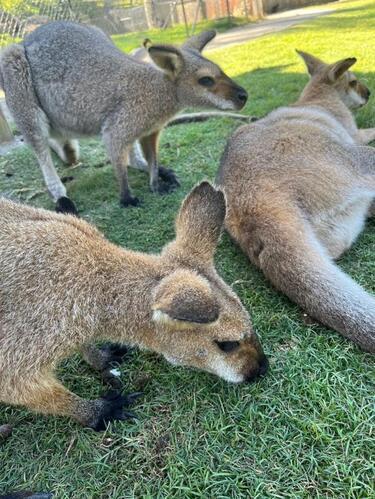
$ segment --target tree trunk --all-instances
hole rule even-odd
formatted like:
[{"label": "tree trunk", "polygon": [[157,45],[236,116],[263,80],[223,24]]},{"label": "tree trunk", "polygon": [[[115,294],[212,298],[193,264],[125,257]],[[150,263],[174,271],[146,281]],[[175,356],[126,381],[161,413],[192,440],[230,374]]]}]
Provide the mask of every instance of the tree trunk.
[{"label": "tree trunk", "polygon": [[152,0],[144,0],[144,9],[146,17],[147,24],[149,29],[151,29],[157,27],[156,24],[155,12],[153,2]]}]

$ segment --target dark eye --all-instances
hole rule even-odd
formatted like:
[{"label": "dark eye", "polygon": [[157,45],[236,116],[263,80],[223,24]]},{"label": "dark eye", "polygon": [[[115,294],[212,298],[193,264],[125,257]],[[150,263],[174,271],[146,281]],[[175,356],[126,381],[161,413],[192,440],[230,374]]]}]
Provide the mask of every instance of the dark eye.
[{"label": "dark eye", "polygon": [[351,80],[353,81],[350,81],[349,85],[352,87],[356,87],[357,83],[357,81],[355,80]]},{"label": "dark eye", "polygon": [[223,351],[227,353],[231,352],[237,349],[240,345],[241,344],[237,341],[216,341],[217,344],[219,348]]},{"label": "dark eye", "polygon": [[212,87],[215,83],[214,79],[212,77],[207,76],[200,78],[198,81],[199,84],[206,87]]}]

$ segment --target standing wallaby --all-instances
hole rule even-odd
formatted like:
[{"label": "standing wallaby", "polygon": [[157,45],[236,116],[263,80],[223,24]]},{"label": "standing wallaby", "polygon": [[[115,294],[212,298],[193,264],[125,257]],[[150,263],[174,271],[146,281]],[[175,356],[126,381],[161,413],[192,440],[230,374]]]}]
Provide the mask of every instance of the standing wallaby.
[{"label": "standing wallaby", "polygon": [[[215,35],[214,31],[205,32],[190,39],[180,48],[169,45],[155,45],[148,48],[150,56],[154,62],[162,71],[122,53],[103,32],[97,28],[61,21],[43,25],[27,36],[22,44],[9,46],[3,50],[0,59],[0,83],[5,92],[6,101],[17,125],[27,141],[34,149],[49,191],[56,203],[57,211],[76,213],[75,205],[66,195],[66,190],[58,176],[53,164],[49,146],[65,161],[69,163],[78,160],[78,143],[74,139],[80,136],[90,136],[101,134],[111,161],[117,171],[120,187],[120,201],[123,206],[136,205],[140,202],[130,192],[127,171],[129,149],[138,138],[149,166],[151,191],[163,194],[179,184],[173,171],[158,168],[157,155],[159,132],[176,113],[187,107],[210,107],[222,109],[240,109],[246,104],[247,92],[225,75],[217,65],[204,58],[200,52]],[[159,184],[159,175],[166,182]]]},{"label": "standing wallaby", "polygon": [[255,123],[239,128],[230,139],[223,157],[217,179],[227,195],[228,205],[227,230],[247,254],[252,262],[260,268],[275,286],[303,308],[314,318],[339,332],[367,351],[375,352],[375,299],[332,262],[349,249],[362,230],[375,194],[375,149],[364,145],[375,139],[375,128],[359,130],[349,109],[359,108],[369,100],[370,92],[348,69],[357,61],[353,57],[328,65],[307,53],[299,52],[306,64],[311,78],[298,101],[291,106],[279,108]]},{"label": "standing wallaby", "polygon": [[[174,118],[167,122],[167,126],[171,126],[189,123],[193,123],[205,121],[212,118],[218,118],[225,117],[246,122],[252,122],[256,120],[256,118],[227,111],[205,111],[200,112],[192,112],[179,114]],[[129,153],[129,166],[143,171],[148,172],[149,168],[148,163],[143,154],[141,145],[137,140],[134,144]],[[152,60],[149,53],[148,48],[151,44],[150,39],[144,39],[143,46],[133,50],[130,55],[137,60],[148,64],[152,64],[157,69],[161,70]],[[159,164],[159,176],[171,175],[171,170],[165,168]],[[174,176],[174,181],[178,184],[178,179]]]},{"label": "standing wallaby", "polygon": [[123,397],[118,394],[91,401],[85,400],[70,392],[55,378],[53,371],[59,361],[80,349],[89,364],[105,372],[111,359],[120,360],[124,350],[108,347],[100,350],[91,345],[96,341],[104,339],[126,343],[160,353],[171,363],[202,369],[235,383],[251,380],[267,371],[267,362],[245,309],[231,289],[217,274],[214,267],[213,256],[222,228],[226,211],[224,195],[204,181],[191,192],[184,201],[176,221],[176,239],[165,247],[160,255],[151,255],[125,250],[110,243],[93,227],[75,217],[19,205],[3,199],[0,204],[0,402],[22,405],[41,413],[71,416],[84,425],[102,430],[108,421],[126,418],[123,408],[134,396]]}]

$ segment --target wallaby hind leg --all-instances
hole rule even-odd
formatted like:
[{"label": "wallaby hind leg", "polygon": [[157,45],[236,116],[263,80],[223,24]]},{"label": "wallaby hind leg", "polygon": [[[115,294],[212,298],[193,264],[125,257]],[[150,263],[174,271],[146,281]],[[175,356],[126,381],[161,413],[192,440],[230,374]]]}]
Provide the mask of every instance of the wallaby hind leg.
[{"label": "wallaby hind leg", "polygon": [[[178,186],[180,186],[176,176],[172,170],[169,170],[163,167],[159,167],[157,161],[158,144],[159,136],[159,131],[152,134],[141,139],[140,143],[145,157],[149,167],[150,181],[150,187],[152,191],[160,194],[164,194],[169,192]],[[159,181],[159,176],[166,183],[160,184]]]},{"label": "wallaby hind leg", "polygon": [[50,137],[48,142],[53,151],[57,154],[62,161],[70,166],[78,163],[79,159],[79,144],[77,140],[71,140],[59,138],[54,137],[54,138]]},{"label": "wallaby hind leg", "polygon": [[85,427],[90,427],[97,431],[103,431],[109,422],[134,417],[132,413],[125,411],[124,408],[130,405],[139,395],[137,394],[131,394],[123,396],[119,392],[114,392],[95,400],[86,400],[81,398],[68,390],[58,381],[51,375],[33,377],[23,384],[22,391],[13,388],[11,400],[8,401],[16,405],[22,405],[38,413],[49,414],[72,417]]},{"label": "wallaby hind leg", "polygon": [[[149,173],[149,166],[147,162],[144,157],[142,149],[138,140],[133,145],[130,151],[129,158],[129,165],[130,167]],[[158,169],[159,178],[166,183],[170,184],[176,187],[181,186],[175,173],[172,169],[165,168],[159,164]]]},{"label": "wallaby hind leg", "polygon": [[19,129],[28,144],[33,148],[42,171],[47,188],[55,202],[57,211],[66,211],[77,213],[74,205],[66,196],[66,190],[57,173],[53,163],[48,144],[49,132],[49,125],[47,117],[39,105],[33,87],[30,71],[23,47],[19,45],[11,45],[1,53],[0,66],[7,105]]}]

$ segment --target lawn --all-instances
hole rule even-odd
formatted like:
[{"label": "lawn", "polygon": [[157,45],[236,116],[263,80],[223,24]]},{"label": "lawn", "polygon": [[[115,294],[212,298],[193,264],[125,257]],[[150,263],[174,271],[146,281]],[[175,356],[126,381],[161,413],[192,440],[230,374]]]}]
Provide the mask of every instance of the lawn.
[{"label": "lawn", "polygon": [[[144,390],[144,399],[134,407],[139,421],[119,423],[99,435],[66,419],[39,416],[19,408],[0,406],[0,422],[15,424],[13,436],[0,447],[0,491],[25,488],[41,491],[54,491],[57,498],[261,498],[308,498],[313,497],[374,498],[374,387],[375,373],[373,359],[336,333],[318,325],[305,323],[300,309],[274,290],[225,234],[216,254],[216,266],[226,281],[232,285],[249,311],[271,364],[269,375],[254,384],[234,386],[207,374],[173,367],[152,353],[133,351],[121,369],[127,390]],[[131,170],[130,179],[134,192],[144,200],[142,208],[120,209],[114,173],[107,161],[101,143],[95,140],[82,142],[82,165],[72,170],[59,165],[60,175],[75,177],[67,185],[84,218],[93,222],[115,243],[134,249],[156,253],[173,235],[173,221],[180,202],[193,185],[203,178],[213,179],[228,135],[239,125],[227,119],[217,119],[209,122],[169,128],[164,133],[160,151],[162,164],[176,169],[182,182],[181,189],[163,198],[149,193],[146,175]],[[290,30],[209,54],[233,77],[248,89],[250,97],[244,113],[261,116],[278,106],[295,101],[307,79],[304,68],[294,49],[299,48],[331,61],[352,55],[359,59],[354,68],[375,92],[375,54],[374,50],[375,4],[372,0],[341,2],[334,13]],[[0,158],[0,190],[37,206],[52,208],[33,154],[25,147]],[[370,222],[355,247],[341,259],[340,265],[370,291],[375,292],[374,272],[375,222]],[[66,385],[85,398],[97,397],[104,389],[97,377],[77,355],[60,366],[59,375]],[[366,108],[358,112],[358,124],[363,127],[375,126],[375,100],[373,96]]]}]

